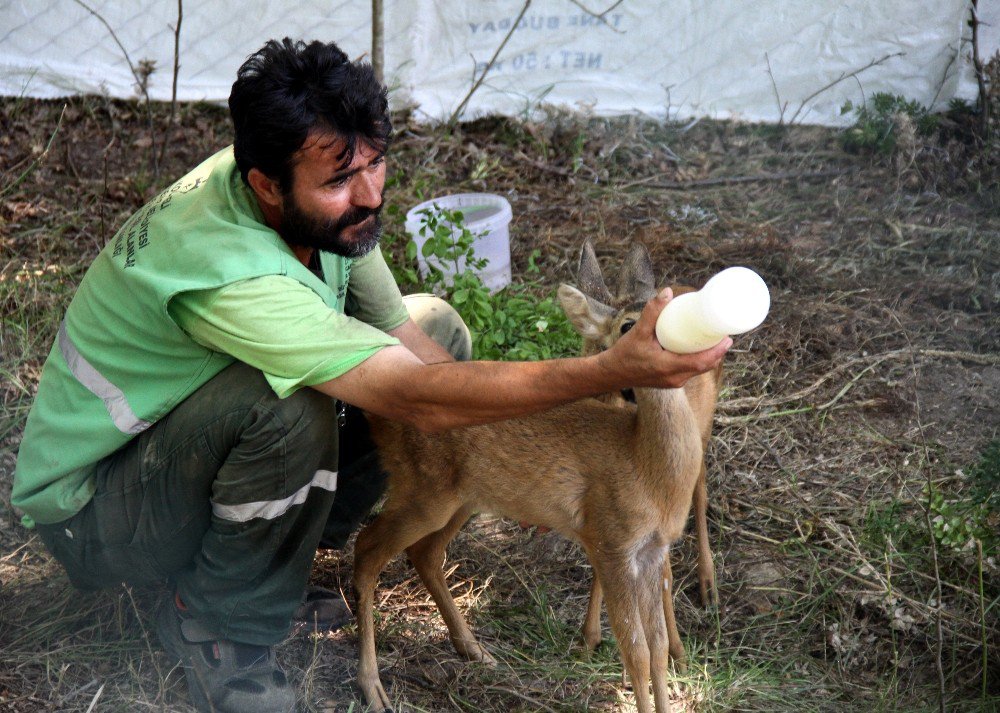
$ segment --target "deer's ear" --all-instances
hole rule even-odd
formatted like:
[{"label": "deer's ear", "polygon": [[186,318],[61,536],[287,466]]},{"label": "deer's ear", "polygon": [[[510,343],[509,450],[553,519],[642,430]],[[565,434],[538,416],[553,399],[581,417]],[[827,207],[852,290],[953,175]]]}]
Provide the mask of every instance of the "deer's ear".
[{"label": "deer's ear", "polygon": [[636,242],[631,245],[618,275],[616,300],[618,304],[625,304],[635,302],[645,302],[654,297],[656,293],[655,277],[650,257],[647,248],[641,243]]},{"label": "deer's ear", "polygon": [[603,339],[608,333],[610,323],[616,312],[613,308],[598,301],[569,285],[563,284],[558,288],[557,295],[558,301],[573,326],[585,339],[596,340]]},{"label": "deer's ear", "polygon": [[577,278],[577,283],[582,292],[606,304],[612,303],[612,297],[607,287],[591,241],[587,238],[582,245]]}]

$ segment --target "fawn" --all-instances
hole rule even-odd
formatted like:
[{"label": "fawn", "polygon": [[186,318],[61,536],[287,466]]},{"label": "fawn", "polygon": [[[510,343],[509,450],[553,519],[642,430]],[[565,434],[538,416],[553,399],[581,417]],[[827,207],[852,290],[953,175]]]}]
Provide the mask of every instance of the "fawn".
[{"label": "fawn", "polygon": [[[654,273],[648,252],[642,244],[634,243],[630,248],[618,276],[615,295],[610,292],[590,241],[586,240],[582,247],[578,270],[578,287],[588,296],[605,305],[640,310],[643,302],[653,297],[656,291]],[[706,607],[718,603],[713,558],[709,542],[707,519],[707,489],[705,464],[703,459],[693,499],[698,550],[698,574],[701,604]],[[713,419],[722,377],[721,364],[713,373],[689,380],[684,389],[698,422],[703,449],[707,449],[711,434]],[[582,628],[583,639],[587,650],[594,650],[601,640],[600,617],[602,594],[599,578],[594,578],[587,611]],[[584,334],[581,354],[585,356],[602,350],[611,345],[604,334]],[[629,407],[626,395],[606,394],[600,400],[623,407]],[[691,287],[674,285],[673,290],[675,296],[692,291]]]},{"label": "fawn", "polygon": [[[596,575],[585,628],[588,647],[599,641],[599,610],[602,590],[623,662],[633,686],[639,713],[651,713],[648,684],[651,678],[656,711],[670,711],[666,677],[669,657],[683,663],[684,653],[673,612],[669,547],[681,536],[703,468],[703,444],[721,377],[718,369],[691,379],[684,389],[634,389],[636,406],[624,408],[590,398],[522,418],[431,434],[369,414],[373,436],[389,478],[387,501],[378,517],[359,534],[355,547],[354,585],[357,601],[359,648],[358,682],[372,710],[383,711],[391,704],[379,680],[374,635],[374,592],[379,574],[390,559],[404,549],[448,625],[450,638],[458,653],[473,661],[495,662],[477,640],[451,597],[443,572],[446,546],[474,513],[484,511],[546,526],[582,545]],[[637,320],[642,303],[617,310],[565,284],[557,294],[570,320],[589,343],[609,346]],[[654,285],[648,253],[632,251],[619,279],[619,291],[642,297]]]}]

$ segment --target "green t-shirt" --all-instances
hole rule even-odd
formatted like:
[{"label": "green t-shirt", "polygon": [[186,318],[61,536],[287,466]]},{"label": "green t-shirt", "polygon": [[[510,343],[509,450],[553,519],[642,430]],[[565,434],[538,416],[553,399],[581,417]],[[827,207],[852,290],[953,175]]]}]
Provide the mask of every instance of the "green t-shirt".
[{"label": "green t-shirt", "polygon": [[244,280],[214,289],[183,293],[173,298],[169,307],[170,315],[196,342],[212,350],[228,354],[262,371],[277,396],[284,398],[303,386],[312,386],[337,377],[355,367],[383,347],[398,344],[398,340],[384,333],[403,324],[408,317],[401,295],[380,252],[376,249],[351,263],[346,304],[350,316],[331,310],[316,293],[292,278],[273,275]]}]

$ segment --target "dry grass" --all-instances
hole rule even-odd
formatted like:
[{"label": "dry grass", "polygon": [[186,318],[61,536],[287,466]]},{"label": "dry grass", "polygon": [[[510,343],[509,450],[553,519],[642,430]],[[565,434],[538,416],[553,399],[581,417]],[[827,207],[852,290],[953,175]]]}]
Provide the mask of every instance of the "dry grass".
[{"label": "dry grass", "polygon": [[[635,120],[600,121],[554,112],[544,123],[480,119],[451,134],[401,121],[386,201],[402,208],[446,191],[489,190],[511,198],[514,273],[523,274],[533,249],[551,286],[570,280],[579,243],[589,236],[602,260],[614,263],[633,239],[645,242],[663,275],[698,284],[725,265],[750,264],[772,285],[774,306],[768,322],[733,350],[710,455],[710,514],[721,607],[709,612],[698,607],[692,542],[676,549],[677,612],[693,666],[676,680],[676,709],[729,711],[936,710],[940,653],[949,710],[996,710],[1000,696],[997,561],[986,559],[981,580],[975,553],[939,549],[940,576],[935,576],[923,514],[925,482],[961,496],[968,486],[961,473],[998,434],[1000,393],[999,322],[1000,224],[995,151],[947,175],[926,163],[848,155],[839,148],[835,131],[805,127],[779,128],[703,121],[689,129]],[[72,101],[50,150],[21,184],[0,198],[0,302],[3,316],[0,440],[0,711],[187,710],[183,683],[147,634],[154,591],[75,592],[9,507],[10,480],[21,430],[48,346],[83,268],[122,220],[170,179],[229,141],[225,117],[215,107],[185,106],[178,126],[158,132],[170,139],[160,176],[151,174],[144,117],[132,106],[92,98]],[[500,663],[494,670],[458,661],[427,593],[403,560],[386,570],[378,596],[379,652],[384,684],[403,710],[551,711],[632,709],[612,642],[587,657],[576,641],[591,576],[582,553],[551,535],[531,535],[510,523],[483,516],[459,535],[450,552],[452,591]],[[304,708],[315,711],[364,710],[353,682],[356,653],[353,628],[323,638],[295,637],[281,646],[280,657],[302,685]],[[9,100],[0,101],[0,187],[40,157],[59,117],[60,104]],[[349,592],[350,550],[318,557],[315,580]],[[389,250],[401,256],[402,218],[389,216]],[[693,182],[764,174],[798,176],[781,180]]]}]

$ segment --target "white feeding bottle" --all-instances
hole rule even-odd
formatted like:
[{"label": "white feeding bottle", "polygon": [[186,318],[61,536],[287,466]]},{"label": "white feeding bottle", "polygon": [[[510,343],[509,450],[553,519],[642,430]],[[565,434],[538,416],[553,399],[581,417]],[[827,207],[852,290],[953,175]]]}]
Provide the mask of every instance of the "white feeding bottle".
[{"label": "white feeding bottle", "polygon": [[677,353],[691,353],[705,350],[718,344],[724,337],[744,333],[760,325],[768,313],[770,305],[769,291],[762,278],[751,269],[743,267],[730,267],[712,277],[701,290],[674,297],[662,311],[657,320],[655,331],[658,341],[665,349]]}]

